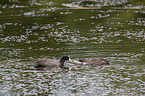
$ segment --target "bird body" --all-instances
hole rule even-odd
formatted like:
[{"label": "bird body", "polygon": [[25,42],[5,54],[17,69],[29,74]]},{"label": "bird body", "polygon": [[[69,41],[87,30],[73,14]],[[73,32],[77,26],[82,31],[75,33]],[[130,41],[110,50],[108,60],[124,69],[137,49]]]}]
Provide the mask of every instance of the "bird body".
[{"label": "bird body", "polygon": [[59,60],[47,59],[42,59],[36,62],[36,64],[37,67],[56,67],[60,65],[60,61]]},{"label": "bird body", "polygon": [[48,59],[43,59],[39,60],[35,63],[35,67],[38,69],[44,69],[45,68],[46,70],[46,66],[48,68],[60,67],[61,68],[67,68],[65,67],[64,66],[65,61],[69,60],[70,59],[69,56],[63,56],[60,60]]},{"label": "bird body", "polygon": [[81,64],[86,64],[94,66],[99,65],[105,65],[109,64],[109,61],[107,59],[101,58],[89,58],[87,59],[81,59],[71,60],[74,62]]}]

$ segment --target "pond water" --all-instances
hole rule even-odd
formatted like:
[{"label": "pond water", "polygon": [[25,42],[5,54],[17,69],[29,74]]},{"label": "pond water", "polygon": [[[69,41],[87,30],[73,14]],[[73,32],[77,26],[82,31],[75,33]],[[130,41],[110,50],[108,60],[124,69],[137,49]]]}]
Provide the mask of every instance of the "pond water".
[{"label": "pond water", "polygon": [[[145,12],[144,8],[145,1],[139,0],[140,1],[122,0],[98,0],[100,1],[95,0],[91,2],[83,0],[19,0],[2,0],[0,3],[0,64],[0,96],[26,96],[30,95],[53,96],[110,96],[141,96],[145,95],[145,53],[144,55],[145,47]],[[63,72],[58,68],[44,71],[34,69],[34,63],[40,58],[49,58],[58,59],[65,55],[68,55],[72,58],[95,58],[100,57],[108,59],[111,65],[91,67],[89,66],[76,69],[72,69],[68,72]],[[64,65],[71,67],[79,64],[67,61]]]}]

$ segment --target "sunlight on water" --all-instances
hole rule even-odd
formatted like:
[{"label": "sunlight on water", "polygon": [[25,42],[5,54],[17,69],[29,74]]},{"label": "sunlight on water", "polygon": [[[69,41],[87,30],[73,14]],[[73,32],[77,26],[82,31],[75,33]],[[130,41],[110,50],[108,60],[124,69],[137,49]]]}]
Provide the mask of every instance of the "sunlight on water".
[{"label": "sunlight on water", "polygon": [[106,66],[91,68],[80,69],[64,73],[57,70],[47,71],[36,71],[32,65],[32,62],[25,62],[17,61],[19,62],[10,61],[8,62],[2,62],[4,63],[2,64],[7,63],[7,67],[3,66],[1,66],[1,77],[2,77],[1,82],[3,82],[1,85],[1,92],[10,94],[6,92],[13,90],[13,94],[34,95],[40,94],[45,95],[51,94],[62,95],[81,95],[86,94],[86,90],[88,95],[96,95],[94,94],[101,95],[113,95],[117,94],[126,95],[132,95],[145,92],[144,91],[144,89],[142,89],[144,85],[143,77],[142,77],[144,74],[144,70],[142,70],[142,66],[140,65],[137,66],[133,65],[130,66],[124,65],[123,66],[118,64],[114,65]]},{"label": "sunlight on water", "polygon": [[[116,0],[89,1],[85,0],[73,1],[75,0],[61,0],[63,1],[55,0],[28,0],[24,2],[23,0],[10,0],[8,1],[3,1],[0,5],[1,10],[0,13],[0,51],[1,56],[0,57],[0,95],[5,96],[11,96],[20,95],[25,96],[30,95],[55,96],[82,96],[86,95],[91,96],[118,96],[143,96],[145,93],[145,68],[144,61],[145,56],[144,54],[145,48],[144,42],[145,38],[144,25],[145,27],[144,9],[144,1]],[[64,55],[69,55],[71,59],[75,59],[79,58],[84,59],[102,57],[107,59],[110,61],[110,65],[100,66],[95,66],[83,65],[69,61],[65,63],[65,65],[71,69],[67,72],[59,68],[55,68],[50,70],[36,70],[34,65],[37,60],[41,58],[45,59],[49,58],[58,59]]]}]

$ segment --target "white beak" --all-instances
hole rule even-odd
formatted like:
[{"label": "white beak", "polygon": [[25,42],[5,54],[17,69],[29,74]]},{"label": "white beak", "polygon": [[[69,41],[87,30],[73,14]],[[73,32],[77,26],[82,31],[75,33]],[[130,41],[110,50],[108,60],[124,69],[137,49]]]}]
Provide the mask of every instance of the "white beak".
[{"label": "white beak", "polygon": [[68,58],[70,59],[68,60],[72,62],[72,59]]}]

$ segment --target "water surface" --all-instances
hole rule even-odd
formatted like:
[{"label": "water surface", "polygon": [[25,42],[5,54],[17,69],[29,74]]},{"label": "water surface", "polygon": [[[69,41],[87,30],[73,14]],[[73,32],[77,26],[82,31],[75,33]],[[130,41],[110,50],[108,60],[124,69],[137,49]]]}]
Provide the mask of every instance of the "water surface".
[{"label": "water surface", "polygon": [[[75,96],[97,96],[107,96],[111,95],[120,96],[143,96],[145,93],[145,64],[144,66],[145,58],[144,52],[145,50],[145,20],[144,1],[134,1],[130,2],[126,0],[114,2],[113,3],[109,0],[102,2],[83,2],[79,0],[75,2],[72,0],[60,0],[62,1],[54,0],[24,0],[12,0],[6,1],[2,0],[0,4],[0,58],[0,95],[6,96],[33,95],[40,95]],[[102,57],[110,60],[110,65],[91,67],[89,66],[76,69],[72,69],[68,72],[64,72],[57,68],[50,70],[43,71],[34,69],[34,63],[40,58],[48,58],[59,59],[64,55],[69,55],[72,59],[79,58],[93,58]],[[79,64],[73,63],[68,61],[65,65],[71,67]],[[131,8],[124,8],[129,7]]]}]

